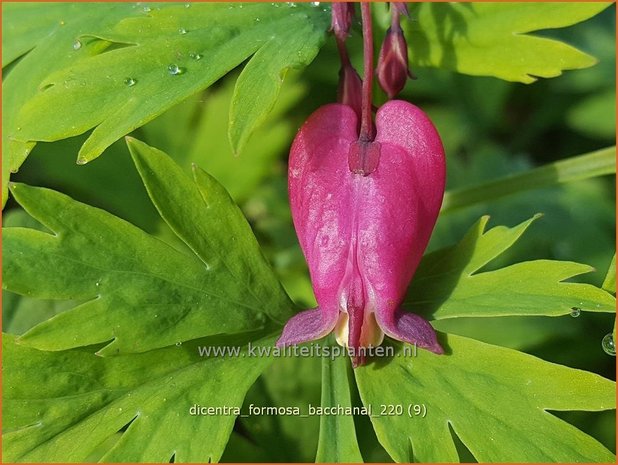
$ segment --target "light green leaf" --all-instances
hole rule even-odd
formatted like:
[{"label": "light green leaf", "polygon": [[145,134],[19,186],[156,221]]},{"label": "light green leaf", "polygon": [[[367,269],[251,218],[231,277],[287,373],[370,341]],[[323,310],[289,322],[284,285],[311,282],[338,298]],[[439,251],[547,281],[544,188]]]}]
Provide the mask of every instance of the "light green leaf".
[{"label": "light green leaf", "polygon": [[[16,123],[9,128],[8,138],[17,142],[15,147],[9,147],[12,168],[17,169],[25,159],[24,144],[39,141],[57,140],[79,134],[95,127],[79,152],[79,163],[84,163],[97,157],[114,141],[149,121],[189,96],[207,87],[252,55],[236,92],[236,100],[242,111],[252,108],[250,117],[238,119],[241,130],[232,127],[237,149],[271,109],[278,94],[280,78],[270,86],[262,73],[262,65],[278,75],[291,67],[300,67],[310,62],[317,53],[329,24],[328,10],[304,4],[284,5],[264,3],[194,3],[188,8],[183,4],[155,4],[143,7],[147,12],[132,4],[122,21],[116,20],[112,28],[92,23],[99,20],[99,14],[88,5],[81,5],[80,13],[85,16],[84,24],[73,32],[65,53],[75,59],[60,67],[36,63],[46,74],[39,70],[35,90],[29,88],[27,98],[12,102],[4,110]],[[33,66],[32,60],[22,60],[9,75],[12,79],[22,67]],[[12,80],[11,92],[21,92],[20,83]],[[72,50],[72,43],[78,37],[82,45],[79,50]],[[263,81],[260,86],[248,86],[251,81]],[[49,117],[50,108],[54,109],[54,118]],[[49,40],[58,49],[60,42]]]},{"label": "light green leaf", "polygon": [[[359,449],[352,415],[338,414],[325,414],[320,417],[320,432],[316,462],[321,463],[359,463],[364,461]],[[339,356],[332,359],[322,357],[322,392],[321,407],[330,409],[352,407],[348,377],[348,370],[349,362],[346,357]]]},{"label": "light green leaf", "polygon": [[[3,57],[11,61],[31,49],[21,60],[12,67],[2,84],[3,95],[2,104],[2,162],[2,195],[3,207],[7,200],[10,171],[17,171],[34,146],[34,142],[25,141],[19,136],[23,129],[18,121],[18,115],[26,103],[36,95],[42,93],[42,81],[50,74],[62,69],[71,70],[79,62],[104,51],[112,44],[105,41],[98,41],[94,43],[78,42],[83,45],[75,50],[78,39],[85,34],[101,34],[108,31],[123,18],[144,16],[145,12],[134,4],[128,3],[97,3],[83,4],[66,2],[64,3],[35,3],[3,4],[3,24],[9,25],[8,30],[3,28],[3,44],[15,44],[9,46],[9,55]],[[46,121],[70,118],[81,118],[79,114],[71,115],[61,113],[57,106],[46,107],[47,112],[37,124],[46,124]],[[71,77],[62,83],[61,87],[75,85],[76,81]]]},{"label": "light green leaf", "polygon": [[250,195],[254,197],[256,188],[266,176],[273,173],[282,154],[288,151],[297,127],[287,114],[300,100],[307,89],[291,76],[287,77],[274,109],[270,112],[264,124],[253,133],[240,156],[234,156],[227,135],[228,121],[221,116],[227,114],[232,98],[237,75],[229,74],[219,86],[187,100],[141,128],[149,144],[155,146],[169,154],[184,168],[190,169],[191,163],[197,164],[214,177],[223,185],[237,203],[245,202]]},{"label": "light green leaf", "polygon": [[415,21],[405,22],[404,27],[409,31],[407,35],[412,66],[428,66],[444,68],[475,76],[493,76],[509,81],[528,83],[534,82],[537,77],[556,77],[564,70],[586,68],[597,63],[594,58],[560,41],[528,34],[535,31],[566,27],[588,19],[608,7],[612,3],[591,3],[585,2],[563,3],[536,2],[526,3],[427,3],[417,3],[411,14]]},{"label": "light green leaf", "polygon": [[265,44],[245,67],[237,80],[230,108],[229,129],[229,137],[233,152],[237,154],[241,152],[254,129],[261,124],[272,109],[281,89],[284,78],[289,68],[301,68],[310,63],[317,53],[315,44],[297,31],[289,29],[278,38],[274,38]]},{"label": "light green leaf", "polygon": [[194,253],[181,252],[106,212],[78,203],[57,192],[16,184],[11,188],[15,197],[28,213],[51,230],[54,234],[22,228],[4,228],[3,233],[4,260],[3,287],[13,292],[44,299],[79,300],[80,305],[34,327],[20,338],[21,342],[40,349],[57,350],[110,341],[98,354],[141,352],[200,337],[242,333],[264,334],[290,315],[291,304],[263,257],[249,226],[224,189],[205,173],[195,169],[195,184],[164,154],[137,141],[131,141],[130,148],[151,198],[163,217],[176,234]]},{"label": "light green leaf", "polygon": [[[376,363],[355,369],[355,373],[362,401],[373,408],[372,420],[380,442],[395,460],[401,462],[416,461],[426,463],[459,461],[450,430],[451,428],[479,462],[553,462],[564,463],[587,462],[614,462],[615,456],[597,441],[576,428],[552,415],[549,411],[576,410],[595,411],[615,409],[615,383],[595,374],[550,363],[523,353],[456,336],[450,335],[441,340],[447,350],[447,355],[437,355],[421,350],[415,358],[403,353],[401,346],[397,347],[395,358],[385,363]],[[404,413],[400,415],[383,415],[382,405],[401,405]]]},{"label": "light green leaf", "polygon": [[[240,407],[247,390],[271,360],[267,357],[199,357],[198,341],[140,354],[130,354],[107,358],[98,357],[83,348],[60,352],[42,352],[16,344],[13,336],[3,335],[4,380],[3,385],[3,459],[9,462],[85,462],[101,443],[107,441],[102,462],[168,462],[173,457],[175,462],[214,462],[220,458],[233,427],[236,416],[230,408]],[[230,407],[228,414],[192,415],[189,409],[196,404],[208,407]],[[128,425],[119,438],[117,432]],[[263,344],[272,344],[272,340],[265,340]]]},{"label": "light green leaf", "polygon": [[72,16],[79,8],[73,4],[67,3],[53,3],[45,6],[39,3],[3,3],[2,8],[2,64],[3,68],[33,49],[62,26],[61,22]]},{"label": "light green leaf", "polygon": [[615,253],[609,266],[607,274],[602,285],[602,288],[611,293],[616,294],[616,255]]},{"label": "light green leaf", "polygon": [[428,254],[423,259],[408,291],[404,306],[414,312],[429,315],[434,319],[461,317],[485,317],[519,315],[542,316],[556,316],[570,313],[573,307],[592,312],[615,312],[615,297],[603,290],[592,285],[562,281],[593,270],[588,266],[572,262],[545,260],[539,260],[517,263],[494,271],[481,271],[485,266],[513,245],[537,216],[513,228],[500,226],[484,231],[489,217],[482,217],[457,245]]}]

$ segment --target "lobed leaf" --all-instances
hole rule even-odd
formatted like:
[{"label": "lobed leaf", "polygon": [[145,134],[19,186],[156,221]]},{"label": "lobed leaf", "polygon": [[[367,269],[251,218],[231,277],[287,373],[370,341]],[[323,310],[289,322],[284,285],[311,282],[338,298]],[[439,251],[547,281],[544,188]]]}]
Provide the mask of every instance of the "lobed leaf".
[{"label": "lobed leaf", "polygon": [[484,231],[489,217],[482,217],[457,245],[424,256],[408,291],[404,306],[414,312],[429,315],[434,319],[461,317],[486,317],[524,315],[533,316],[556,316],[569,314],[573,307],[592,312],[615,312],[615,298],[605,291],[592,285],[564,281],[581,274],[592,271],[592,267],[572,262],[545,260],[538,260],[518,263],[493,271],[481,271],[485,266],[512,246],[537,217],[528,220],[513,228],[500,226]]},{"label": "lobed leaf", "polygon": [[236,417],[234,413],[214,415],[193,415],[189,409],[196,404],[207,407],[240,407],[247,390],[271,360],[267,357],[199,357],[197,341],[183,346],[164,348],[141,354],[130,354],[113,357],[97,357],[87,350],[77,349],[59,352],[43,352],[17,344],[13,336],[5,334],[3,340],[4,381],[3,386],[3,459],[9,462],[84,462],[101,444],[106,445],[102,462],[168,462],[173,457],[175,462],[214,462],[219,459],[231,433]]},{"label": "lobed leaf", "polygon": [[563,42],[529,34],[535,31],[566,27],[591,18],[612,4],[583,2],[565,3],[543,2],[521,3],[418,3],[411,13],[414,20],[406,23],[411,65],[438,67],[478,76],[492,76],[509,81],[528,83],[534,82],[539,77],[549,78],[560,75],[563,70],[586,68],[597,63],[594,58]]},{"label": "lobed leaf", "polygon": [[[134,4],[126,3],[94,3],[86,5],[75,3],[3,3],[3,47],[8,46],[8,54],[3,54],[3,66],[13,63],[9,73],[3,78],[2,121],[2,205],[6,204],[10,172],[18,170],[36,143],[20,139],[19,135],[24,128],[18,122],[18,115],[25,104],[36,95],[42,92],[42,82],[50,74],[62,69],[70,69],[78,63],[106,50],[112,44],[104,41],[88,44],[77,41],[82,35],[107,32],[123,18],[142,16],[146,13]],[[46,115],[36,124],[43,124],[52,119],[80,118],[80,115],[68,115],[60,113],[57,106],[46,107]],[[77,83],[72,77],[61,84],[63,88]],[[18,63],[14,60],[28,51]],[[50,118],[50,108],[53,114]],[[76,50],[78,42],[80,47]]]},{"label": "lobed leaf", "polygon": [[174,232],[194,253],[181,252],[108,213],[79,203],[55,191],[16,184],[12,186],[13,195],[29,214],[51,230],[53,234],[26,228],[3,228],[3,289],[43,299],[78,300],[81,304],[34,327],[20,338],[21,343],[45,350],[58,350],[111,341],[98,354],[141,352],[200,337],[249,332],[255,334],[267,332],[290,314],[291,304],[265,260],[246,220],[224,189],[205,173],[196,169],[194,184],[167,155],[132,139],[129,144],[135,162],[154,204]]},{"label": "lobed leaf", "polygon": [[[235,106],[244,114],[231,119],[230,133],[233,147],[239,152],[252,131],[262,122],[276,100],[285,69],[307,65],[318,52],[329,24],[328,9],[312,7],[308,4],[226,3],[196,3],[187,8],[185,4],[150,4],[142,8],[133,4],[120,6],[115,16],[102,9],[92,9],[90,5],[76,5],[74,17],[80,17],[79,24],[66,32],[51,35],[45,46],[39,46],[13,69],[3,89],[5,93],[18,93],[20,97],[9,100],[2,109],[12,122],[5,127],[11,169],[18,169],[36,141],[52,141],[80,134],[94,128],[79,152],[78,162],[85,163],[97,157],[117,139],[146,123],[189,96],[207,87],[247,59],[251,57],[236,89]],[[24,82],[20,80],[35,65],[38,71]],[[81,45],[78,50],[72,50],[72,45],[78,38]],[[41,60],[41,54],[50,49],[57,49]],[[54,108],[55,118],[49,118],[49,108]],[[263,76],[264,66],[273,82]],[[64,59],[54,61],[60,52]]]},{"label": "lobed leaf", "polygon": [[[427,351],[419,351],[418,357],[404,354],[401,346],[397,347],[395,357],[385,363],[377,362],[354,370],[363,404],[373,406],[372,420],[378,439],[395,461],[402,462],[458,462],[458,457],[450,427],[479,462],[499,462],[536,463],[615,462],[615,456],[596,440],[569,424],[552,415],[549,411],[579,410],[594,411],[615,409],[615,383],[595,374],[550,363],[520,352],[448,334],[441,342],[447,349],[447,355],[435,355]],[[383,415],[382,405],[402,405],[403,415]],[[409,405],[423,406],[417,410],[425,413],[416,415]]]}]

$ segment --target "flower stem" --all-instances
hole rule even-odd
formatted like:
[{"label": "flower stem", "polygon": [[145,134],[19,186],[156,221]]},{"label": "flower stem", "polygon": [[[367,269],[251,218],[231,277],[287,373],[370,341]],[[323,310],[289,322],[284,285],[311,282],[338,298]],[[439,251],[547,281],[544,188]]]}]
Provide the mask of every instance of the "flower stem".
[{"label": "flower stem", "polygon": [[372,117],[372,96],[373,74],[373,40],[372,29],[371,6],[371,2],[362,2],[361,7],[363,35],[364,63],[364,70],[362,90],[362,109],[360,135],[359,140],[366,141],[372,141],[374,138],[374,131]]}]

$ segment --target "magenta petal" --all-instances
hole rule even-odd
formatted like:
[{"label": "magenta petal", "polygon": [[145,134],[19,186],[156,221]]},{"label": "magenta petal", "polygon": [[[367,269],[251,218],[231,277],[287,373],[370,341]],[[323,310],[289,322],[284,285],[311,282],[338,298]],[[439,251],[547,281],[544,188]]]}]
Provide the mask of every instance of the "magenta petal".
[{"label": "magenta petal", "polygon": [[330,333],[334,328],[337,322],[338,312],[323,312],[318,308],[301,312],[297,314],[288,321],[285,326],[282,334],[276,343],[277,347],[299,344],[305,342],[321,338]]},{"label": "magenta petal", "polygon": [[350,106],[339,104],[326,105],[313,113],[297,134],[290,153],[288,182],[292,215],[300,243],[309,267],[312,283],[319,309],[301,313],[289,321],[278,345],[292,344],[322,337],[335,326],[340,313],[348,313],[342,316],[348,346],[356,348],[374,344],[381,334],[375,323],[389,336],[416,344],[438,353],[442,352],[431,326],[421,318],[398,310],[428,242],[440,209],[445,185],[445,164],[443,148],[437,132],[428,117],[419,109],[408,102],[394,100],[383,105],[376,114],[376,138],[366,150],[358,150],[357,115]]},{"label": "magenta petal", "polygon": [[417,345],[418,347],[426,349],[437,354],[443,354],[444,351],[437,340],[435,332],[431,325],[424,319],[417,315],[398,309],[394,314],[386,317],[386,319],[381,319],[380,314],[377,315],[378,323],[384,332],[389,336],[395,339]]}]

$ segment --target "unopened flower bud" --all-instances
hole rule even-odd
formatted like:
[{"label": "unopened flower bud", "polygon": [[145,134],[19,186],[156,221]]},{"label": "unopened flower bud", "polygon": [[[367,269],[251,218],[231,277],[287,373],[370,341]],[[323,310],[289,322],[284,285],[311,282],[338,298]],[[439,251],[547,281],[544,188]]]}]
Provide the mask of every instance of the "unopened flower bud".
[{"label": "unopened flower bud", "polygon": [[410,74],[408,68],[408,59],[407,44],[403,32],[397,23],[388,29],[380,51],[377,68],[377,76],[380,86],[388,95],[391,99],[403,89]]},{"label": "unopened flower bud", "polygon": [[362,81],[359,75],[349,61],[343,64],[339,73],[338,96],[338,102],[348,105],[354,110],[360,121],[362,104]]},{"label": "unopened flower bud", "polygon": [[332,17],[331,28],[338,40],[345,40],[349,34],[349,31],[352,24],[354,13],[354,7],[353,3],[346,2],[332,3]]}]

